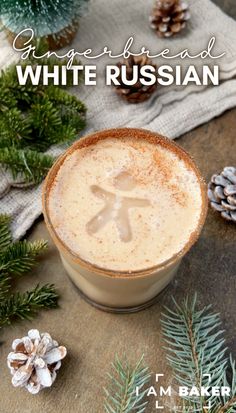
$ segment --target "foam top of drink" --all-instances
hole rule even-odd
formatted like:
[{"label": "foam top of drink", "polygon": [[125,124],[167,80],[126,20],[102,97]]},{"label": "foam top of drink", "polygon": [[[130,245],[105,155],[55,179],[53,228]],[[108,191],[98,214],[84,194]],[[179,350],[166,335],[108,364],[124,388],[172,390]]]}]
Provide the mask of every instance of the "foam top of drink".
[{"label": "foam top of drink", "polygon": [[50,190],[49,207],[51,222],[58,236],[72,251],[85,261],[105,269],[120,271],[136,271],[149,268],[161,264],[180,252],[185,246],[198,226],[202,209],[202,195],[200,181],[192,165],[168,144],[155,144],[143,139],[136,139],[127,133],[127,137],[118,139],[111,136],[75,150],[67,156],[58,171]]}]

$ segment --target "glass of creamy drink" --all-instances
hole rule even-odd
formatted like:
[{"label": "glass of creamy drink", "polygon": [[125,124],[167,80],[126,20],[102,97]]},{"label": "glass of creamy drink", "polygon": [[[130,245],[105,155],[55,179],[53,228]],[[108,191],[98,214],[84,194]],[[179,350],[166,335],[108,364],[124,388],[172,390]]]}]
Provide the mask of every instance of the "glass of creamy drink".
[{"label": "glass of creamy drink", "polygon": [[50,233],[59,251],[65,268],[73,282],[88,301],[103,310],[118,312],[133,312],[146,307],[155,302],[157,295],[167,286],[174,276],[182,258],[198,238],[206,217],[207,201],[205,184],[194,162],[185,151],[169,139],[146,130],[124,128],[98,132],[81,139],[74,144],[56,162],[47,176],[43,191],[43,208],[45,220]]}]

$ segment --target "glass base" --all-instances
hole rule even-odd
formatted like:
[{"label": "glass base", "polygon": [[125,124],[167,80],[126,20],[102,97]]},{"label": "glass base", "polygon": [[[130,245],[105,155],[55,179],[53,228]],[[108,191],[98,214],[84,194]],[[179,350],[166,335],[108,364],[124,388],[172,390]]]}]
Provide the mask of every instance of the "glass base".
[{"label": "glass base", "polygon": [[169,287],[169,283],[160,293],[150,300],[142,304],[134,306],[128,307],[111,307],[97,303],[91,299],[85,294],[71,281],[72,283],[75,287],[79,294],[87,303],[100,310],[105,312],[119,314],[126,314],[135,313],[146,309],[159,302],[163,295],[165,294]]}]

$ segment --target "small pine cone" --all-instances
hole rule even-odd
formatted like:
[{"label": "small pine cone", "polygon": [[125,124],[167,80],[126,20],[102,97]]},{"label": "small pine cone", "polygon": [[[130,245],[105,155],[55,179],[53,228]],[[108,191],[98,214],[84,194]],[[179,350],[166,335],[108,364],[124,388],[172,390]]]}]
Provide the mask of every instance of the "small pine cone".
[{"label": "small pine cone", "polygon": [[187,20],[189,20],[190,16],[187,3],[181,0],[157,0],[153,10],[150,20],[151,27],[155,30],[158,36],[162,38],[165,37],[167,38],[177,34],[184,28],[185,28]]},{"label": "small pine cone", "polygon": [[212,177],[210,182],[208,186],[208,197],[210,201],[211,207],[215,210],[221,213],[221,216],[227,220],[236,223],[236,167],[225,167],[223,171],[219,175],[215,174]]},{"label": "small pine cone", "polygon": [[38,330],[30,330],[27,336],[13,341],[12,346],[13,351],[8,356],[7,363],[12,375],[12,383],[14,387],[24,387],[32,394],[36,394],[41,390],[52,385],[56,378],[57,372],[61,366],[61,360],[65,357],[67,352],[65,347],[61,346],[59,347],[57,342],[51,338],[51,336],[47,333],[40,334]]},{"label": "small pine cone", "polygon": [[140,56],[136,57],[131,56],[127,59],[125,59],[123,63],[118,63],[117,65],[121,70],[121,66],[124,65],[126,66],[126,75],[128,80],[133,80],[133,66],[136,65],[138,66],[138,82],[132,86],[126,85],[122,82],[121,75],[118,78],[120,85],[116,86],[116,92],[129,103],[140,103],[145,101],[149,99],[157,87],[156,83],[150,86],[143,85],[140,81],[140,70],[142,66],[150,65],[156,69],[156,65],[152,63],[152,62],[148,57],[144,56]]}]

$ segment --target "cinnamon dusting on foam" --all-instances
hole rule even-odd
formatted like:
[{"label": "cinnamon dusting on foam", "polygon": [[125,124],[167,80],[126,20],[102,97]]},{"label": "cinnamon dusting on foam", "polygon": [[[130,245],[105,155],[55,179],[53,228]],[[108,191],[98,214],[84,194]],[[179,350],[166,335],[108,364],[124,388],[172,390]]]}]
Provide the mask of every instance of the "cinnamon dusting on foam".
[{"label": "cinnamon dusting on foam", "polygon": [[[119,271],[135,271],[158,265],[180,252],[190,240],[200,221],[202,210],[202,189],[200,179],[187,155],[167,141],[144,131],[143,136],[138,138],[135,132],[116,130],[115,137],[106,135],[106,139],[99,134],[89,137],[77,145],[79,149],[68,152],[55,176],[50,190],[49,207],[51,221],[57,234],[67,246],[84,260],[103,268]],[[102,190],[95,195],[91,189],[95,184]],[[59,199],[61,207],[57,207]]]}]

